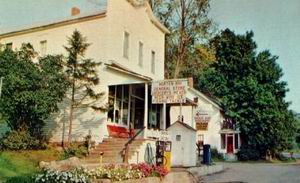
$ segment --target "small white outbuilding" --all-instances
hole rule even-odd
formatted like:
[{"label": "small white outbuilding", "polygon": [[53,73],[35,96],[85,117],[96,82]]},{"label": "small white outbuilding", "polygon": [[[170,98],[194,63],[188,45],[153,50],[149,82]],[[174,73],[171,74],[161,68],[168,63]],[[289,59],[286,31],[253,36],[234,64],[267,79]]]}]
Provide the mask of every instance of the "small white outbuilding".
[{"label": "small white outbuilding", "polygon": [[196,141],[197,131],[192,127],[186,124],[179,121],[178,121],[174,123],[167,129],[170,135],[172,144],[171,155],[171,163],[172,167],[180,166],[183,167],[187,167],[196,166]]}]

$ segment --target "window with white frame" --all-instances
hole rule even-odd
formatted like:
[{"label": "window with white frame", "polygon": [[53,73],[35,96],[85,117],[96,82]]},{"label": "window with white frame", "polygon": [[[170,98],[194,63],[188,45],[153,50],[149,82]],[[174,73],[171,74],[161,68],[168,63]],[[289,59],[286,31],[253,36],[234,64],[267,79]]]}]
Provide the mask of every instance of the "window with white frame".
[{"label": "window with white frame", "polygon": [[40,41],[40,52],[41,56],[45,56],[47,52],[47,40],[42,40],[44,41]]},{"label": "window with white frame", "polygon": [[155,59],[156,55],[156,54],[153,50],[151,53],[151,71],[154,75],[155,71],[155,61],[156,57]]},{"label": "window with white frame", "polygon": [[138,57],[139,63],[138,61],[139,66],[141,66],[142,68],[143,64],[143,47],[144,47],[142,42],[139,42],[139,59]]},{"label": "window with white frame", "polygon": [[129,56],[129,42],[130,34],[129,33],[125,31],[124,33],[123,48],[123,57],[127,58],[128,60]]}]

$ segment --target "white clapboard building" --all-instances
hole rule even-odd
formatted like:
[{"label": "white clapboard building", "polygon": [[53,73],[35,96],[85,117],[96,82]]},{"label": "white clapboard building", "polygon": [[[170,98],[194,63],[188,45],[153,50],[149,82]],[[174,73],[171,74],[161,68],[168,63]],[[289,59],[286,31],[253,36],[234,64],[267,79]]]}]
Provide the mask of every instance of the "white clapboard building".
[{"label": "white clapboard building", "polygon": [[[178,153],[177,157],[184,159],[184,157],[188,157],[194,159],[193,155],[198,155],[198,149],[196,150],[195,144],[202,146],[205,144],[209,144],[212,149],[216,149],[219,153],[223,154],[225,159],[231,160],[236,158],[235,155],[239,150],[241,144],[240,133],[232,121],[224,116],[224,111],[220,106],[218,101],[207,96],[191,87],[188,87],[187,92],[186,101],[181,108],[179,104],[170,106],[170,119],[171,125],[168,129],[172,138],[172,143],[179,147],[175,149],[182,149],[181,152],[175,151],[171,154]],[[181,166],[195,166],[197,162],[185,162],[185,160],[176,160],[172,164],[178,164],[178,161],[182,161]],[[195,134],[196,139],[182,140],[184,138],[186,139],[187,134],[191,135]],[[182,114],[182,125],[178,125],[180,113]],[[195,150],[194,154],[190,154],[191,150]],[[192,127],[195,131],[192,130],[187,127]],[[201,156],[204,151],[200,151]],[[184,149],[188,147],[188,151]]]},{"label": "white clapboard building", "polygon": [[[106,94],[100,101],[104,104],[109,104],[109,110],[105,112],[97,112],[89,108],[77,110],[74,117],[72,139],[76,141],[83,141],[88,134],[92,135],[92,140],[99,144],[99,149],[104,152],[121,151],[128,138],[132,134],[136,134],[141,131],[139,138],[144,140],[136,140],[129,154],[128,161],[132,163],[136,162],[153,161],[153,155],[155,151],[155,139],[171,140],[171,136],[167,136],[161,134],[177,120],[180,113],[179,99],[173,96],[172,102],[162,102],[167,93],[160,98],[160,93],[155,93],[153,84],[164,80],[165,35],[169,32],[155,17],[148,2],[144,0],[102,0],[98,11],[85,14],[80,13],[80,9],[75,7],[70,10],[70,16],[62,19],[58,19],[17,28],[0,29],[0,43],[11,49],[19,49],[23,43],[31,43],[40,56],[51,54],[66,54],[64,47],[67,43],[67,37],[71,36],[74,30],[81,32],[91,44],[86,53],[86,58],[91,58],[102,64],[99,66],[100,85],[95,89]],[[239,144],[234,131],[221,129],[222,117],[219,106],[199,92],[192,88],[192,84],[184,80],[180,80],[189,84],[178,85],[180,90],[184,93],[184,100],[182,104],[182,110],[183,122],[191,129],[196,130],[196,141],[201,140],[214,146],[222,152],[228,151],[228,143],[233,145],[233,152],[238,148]],[[60,106],[60,111],[56,113],[48,120],[44,131],[52,143],[59,143],[67,140],[69,109],[67,98]],[[211,118],[208,123],[208,130],[198,130],[194,116],[199,107],[206,107],[211,113]],[[120,154],[116,152],[116,156],[110,156],[102,160],[109,162],[121,162]],[[131,134],[129,129],[134,129]],[[177,156],[174,152],[173,159]]]}]

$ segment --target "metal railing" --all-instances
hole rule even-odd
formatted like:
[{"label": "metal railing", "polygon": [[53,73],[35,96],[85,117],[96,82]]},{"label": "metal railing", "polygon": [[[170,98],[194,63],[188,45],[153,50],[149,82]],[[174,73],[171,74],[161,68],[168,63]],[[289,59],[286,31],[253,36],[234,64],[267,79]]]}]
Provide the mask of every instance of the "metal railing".
[{"label": "metal railing", "polygon": [[[136,139],[136,137],[144,131],[146,127],[144,127],[138,131],[133,137],[130,137],[129,141],[123,146],[125,146],[123,150],[124,153],[123,154],[124,157],[123,160],[124,163],[128,163],[129,157],[129,151],[130,147],[129,147],[132,142]],[[130,130],[130,135],[131,133],[131,128]]]}]

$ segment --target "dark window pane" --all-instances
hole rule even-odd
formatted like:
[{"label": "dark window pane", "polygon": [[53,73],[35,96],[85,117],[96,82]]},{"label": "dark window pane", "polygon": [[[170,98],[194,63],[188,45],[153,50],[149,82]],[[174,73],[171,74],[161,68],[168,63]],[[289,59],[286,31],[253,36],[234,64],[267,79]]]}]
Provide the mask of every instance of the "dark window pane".
[{"label": "dark window pane", "polygon": [[225,134],[221,134],[221,149],[225,149]]},{"label": "dark window pane", "polygon": [[234,138],[235,136],[235,149],[238,149],[239,147],[239,142],[238,138],[239,138],[238,134],[235,134]]}]

